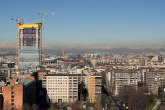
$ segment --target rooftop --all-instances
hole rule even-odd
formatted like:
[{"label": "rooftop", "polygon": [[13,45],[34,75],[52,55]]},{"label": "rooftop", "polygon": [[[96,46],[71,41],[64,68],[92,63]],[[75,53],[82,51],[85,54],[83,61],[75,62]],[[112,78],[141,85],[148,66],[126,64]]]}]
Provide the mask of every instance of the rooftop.
[{"label": "rooftop", "polygon": [[27,86],[33,82],[35,80],[29,79],[23,79],[23,85],[26,86]]},{"label": "rooftop", "polygon": [[118,73],[133,73],[138,72],[136,70],[132,69],[116,69],[115,72]]},{"label": "rooftop", "polygon": [[80,75],[85,76],[87,75],[83,74],[65,74],[61,73],[57,74],[56,73],[52,74],[48,74],[44,76],[82,76]]},{"label": "rooftop", "polygon": [[17,25],[19,29],[30,28],[37,28],[37,29],[41,28],[42,24],[42,23],[29,24],[19,23],[17,23]]}]

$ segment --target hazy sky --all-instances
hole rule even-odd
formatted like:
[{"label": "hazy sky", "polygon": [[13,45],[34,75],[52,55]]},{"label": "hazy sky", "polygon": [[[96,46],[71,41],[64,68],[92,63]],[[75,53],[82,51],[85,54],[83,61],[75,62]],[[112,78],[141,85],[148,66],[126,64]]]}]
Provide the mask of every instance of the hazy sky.
[{"label": "hazy sky", "polygon": [[16,39],[15,40],[16,30],[16,26],[14,22],[10,21],[10,18],[18,16],[23,18],[26,23],[35,23],[35,21],[40,20],[40,17],[37,17],[36,13],[44,11],[48,13],[57,13],[54,15],[48,15],[45,19],[46,29],[45,33],[46,45],[117,45],[115,46],[124,45],[165,45],[165,0],[0,0],[0,41],[1,45],[4,43],[10,43],[14,44]]}]

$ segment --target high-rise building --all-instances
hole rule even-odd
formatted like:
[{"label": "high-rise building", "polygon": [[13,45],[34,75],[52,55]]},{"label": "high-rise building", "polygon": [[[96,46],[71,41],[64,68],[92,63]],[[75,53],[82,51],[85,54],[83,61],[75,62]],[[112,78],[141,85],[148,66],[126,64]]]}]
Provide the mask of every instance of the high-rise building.
[{"label": "high-rise building", "polygon": [[24,70],[32,67],[36,67],[41,65],[42,61],[42,23],[28,24],[21,23],[17,23],[18,28],[17,35],[17,65],[18,71],[20,70]]}]

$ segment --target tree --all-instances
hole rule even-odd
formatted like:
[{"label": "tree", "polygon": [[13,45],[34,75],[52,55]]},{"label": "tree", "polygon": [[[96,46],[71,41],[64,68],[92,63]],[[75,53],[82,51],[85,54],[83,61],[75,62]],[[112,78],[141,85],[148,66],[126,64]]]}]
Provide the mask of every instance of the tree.
[{"label": "tree", "polygon": [[131,96],[128,101],[128,106],[130,109],[131,110],[145,110],[145,109],[148,105],[149,101],[148,97],[142,92],[141,91],[137,91],[133,93],[132,92]]},{"label": "tree", "polygon": [[78,89],[79,99],[79,101],[82,97],[85,102],[88,96],[88,91],[86,87],[85,86],[84,82],[82,82],[78,85]]},{"label": "tree", "polygon": [[96,99],[96,110],[102,110],[101,97],[101,95],[98,95]]},{"label": "tree", "polygon": [[145,94],[147,93],[147,89],[145,87],[141,87],[136,90],[134,87],[130,86],[126,86],[122,88],[121,89],[119,93],[119,97],[124,103],[125,104],[129,107],[130,110],[145,110],[153,101],[153,97],[154,96]]},{"label": "tree", "polygon": [[119,93],[119,97],[124,103],[128,105],[128,102],[130,98],[132,93],[136,92],[136,89],[132,86],[126,86],[122,87]]},{"label": "tree", "polygon": [[72,104],[72,110],[81,110],[80,104],[77,102],[76,102]]}]

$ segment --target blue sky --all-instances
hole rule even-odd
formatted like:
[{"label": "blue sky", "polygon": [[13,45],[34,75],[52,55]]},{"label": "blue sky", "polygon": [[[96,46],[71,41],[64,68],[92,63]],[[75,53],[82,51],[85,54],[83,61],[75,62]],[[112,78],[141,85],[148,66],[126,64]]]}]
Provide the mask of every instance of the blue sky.
[{"label": "blue sky", "polygon": [[55,15],[50,15],[46,16],[45,21],[45,37],[46,45],[108,45],[124,46],[141,45],[165,45],[165,0],[1,0],[0,3],[0,43],[10,43],[14,44],[16,39],[15,40],[16,30],[16,26],[14,22],[10,21],[10,18],[18,16],[23,18],[26,23],[35,23],[35,21],[40,20],[40,16],[39,18],[35,13],[44,11],[48,13],[55,12]]}]

